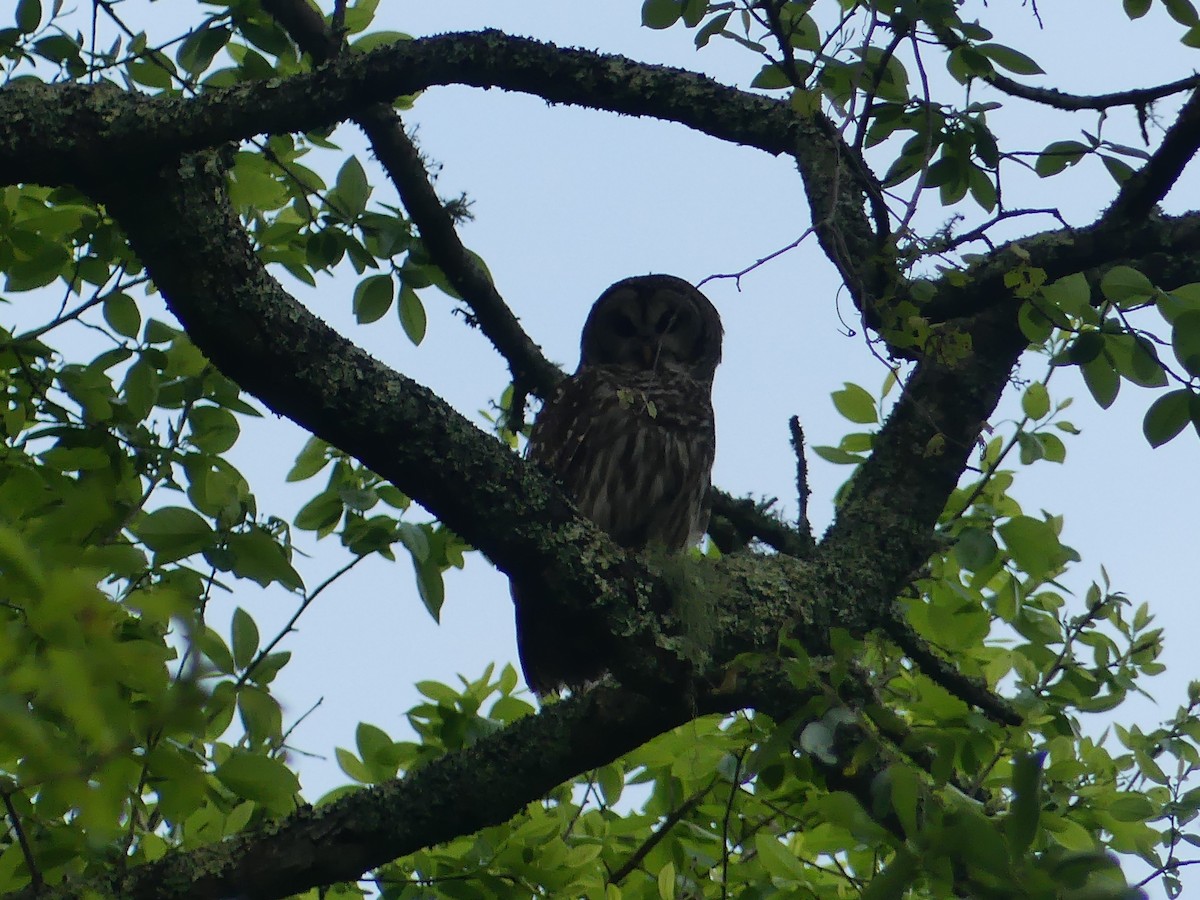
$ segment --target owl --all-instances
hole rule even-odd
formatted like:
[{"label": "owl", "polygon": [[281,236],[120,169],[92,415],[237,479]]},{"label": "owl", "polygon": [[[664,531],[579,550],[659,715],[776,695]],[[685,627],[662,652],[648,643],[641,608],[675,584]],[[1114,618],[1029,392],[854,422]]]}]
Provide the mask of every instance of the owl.
[{"label": "owl", "polygon": [[[652,546],[679,552],[702,538],[710,516],[710,473],[716,449],[711,385],[721,357],[722,325],[714,304],[687,281],[668,275],[648,275],[625,279],[609,287],[594,304],[583,327],[579,368],[547,401],[534,423],[527,448],[528,458],[558,479],[579,509],[624,548],[636,551]],[[577,689],[603,675],[614,639],[599,620],[567,613],[554,598],[514,583],[518,648],[527,683],[540,696],[565,686]]]}]

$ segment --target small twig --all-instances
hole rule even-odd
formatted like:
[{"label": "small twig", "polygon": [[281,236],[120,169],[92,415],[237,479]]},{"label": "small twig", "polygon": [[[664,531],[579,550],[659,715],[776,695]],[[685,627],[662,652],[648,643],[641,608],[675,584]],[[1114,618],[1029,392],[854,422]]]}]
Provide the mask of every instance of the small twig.
[{"label": "small twig", "polygon": [[714,778],[706,786],[694,793],[678,807],[670,812],[662,822],[626,861],[606,878],[606,884],[618,884],[637,868],[645,858],[666,836],[672,828],[695,808],[699,803],[712,789],[718,779]]},{"label": "small twig", "polygon": [[234,691],[245,685],[256,669],[263,661],[286,636],[291,633],[296,623],[306,610],[321,593],[338,579],[355,567],[367,557],[365,555],[356,557],[327,578],[310,594],[303,601],[285,625],[266,647],[262,648],[235,682]]},{"label": "small twig", "polygon": [[739,271],[728,273],[717,273],[707,276],[698,283],[696,287],[701,287],[709,281],[721,279],[734,279],[736,287],[740,290],[741,286],[740,281],[742,277],[769,262],[800,246],[801,243],[814,233],[816,225],[809,227],[796,239],[787,245],[764,256]]},{"label": "small twig", "polygon": [[801,538],[807,537],[810,546],[815,547],[815,540],[807,513],[809,499],[811,494],[808,478],[808,471],[805,450],[805,438],[798,416],[793,415],[789,420],[790,440],[796,459],[796,484],[798,508],[796,526]]},{"label": "small twig", "polygon": [[727,900],[728,894],[728,870],[730,854],[729,835],[729,827],[733,812],[734,800],[740,789],[741,770],[744,760],[745,750],[737,754],[735,767],[731,782],[730,792],[722,823],[722,900]]},{"label": "small twig", "polygon": [[988,221],[961,235],[947,240],[943,246],[927,249],[926,254],[947,252],[969,242],[987,239],[986,232],[999,222],[1006,219],[1022,216],[1039,214],[1052,216],[1069,232],[1071,228],[1057,208],[1021,208],[1023,209],[1006,210],[999,212]]},{"label": "small twig", "polygon": [[[1074,95],[1054,89],[1034,87],[1022,84],[994,70],[991,74],[980,76],[986,83],[1008,95],[1064,111],[1105,110],[1120,106],[1134,106],[1142,108],[1160,99],[1188,90],[1200,88],[1200,73],[1173,82],[1153,87],[1127,90],[1100,95]],[[968,44],[948,29],[934,28],[934,33],[939,43],[952,51]]]},{"label": "small twig", "polygon": [[[770,506],[774,501],[759,504],[749,498],[736,498],[721,490],[714,488],[712,506],[714,517],[723,517],[737,534],[742,546],[751,538],[761,541],[782,554],[805,559],[812,551],[811,534],[805,535],[781,521],[771,513]],[[726,547],[721,547],[722,552],[730,552]]]},{"label": "small twig", "polygon": [[923,674],[961,700],[977,708],[990,718],[1001,724],[1012,726],[1020,725],[1023,721],[1021,714],[1004,698],[994,693],[980,680],[964,674],[936,653],[931,646],[904,621],[897,617],[885,625],[884,630],[888,635],[918,667]]},{"label": "small twig", "polygon": [[12,800],[11,792],[6,790],[2,792],[4,805],[12,828],[18,840],[30,877],[31,886],[35,892],[40,892],[44,886],[43,877],[36,863],[32,848],[29,843]]},{"label": "small twig", "polygon": [[[320,697],[281,735],[280,742],[281,747],[286,745],[288,739],[295,729],[319,707],[324,701],[324,697]],[[314,754],[308,754],[293,748],[293,752],[298,752],[304,755],[319,758]]]},{"label": "small twig", "polygon": [[[15,341],[24,341],[35,340],[52,330],[70,321],[76,320],[85,312],[110,298],[114,292],[103,292],[98,289],[93,296],[70,311],[62,313],[46,324],[17,336]],[[123,284],[118,284],[116,290],[120,291],[149,281],[149,276],[141,276]]]},{"label": "small twig", "polygon": [[574,829],[582,815],[585,809],[590,796],[592,796],[596,786],[596,769],[588,770],[587,777],[587,781],[584,793],[572,817],[563,833],[563,839],[564,841],[572,835]]},{"label": "small twig", "polygon": [[1200,859],[1195,860],[1177,861],[1169,862],[1165,865],[1157,869],[1148,876],[1133,886],[1140,889],[1167,872],[1194,865],[1200,864]]}]

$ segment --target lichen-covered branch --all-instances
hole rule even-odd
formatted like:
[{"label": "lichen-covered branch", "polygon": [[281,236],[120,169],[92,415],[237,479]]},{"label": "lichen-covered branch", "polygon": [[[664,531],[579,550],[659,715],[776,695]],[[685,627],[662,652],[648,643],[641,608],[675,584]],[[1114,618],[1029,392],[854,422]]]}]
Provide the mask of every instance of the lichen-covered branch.
[{"label": "lichen-covered branch", "polygon": [[[697,73],[486,31],[404,41],[366,53],[340,54],[310,73],[209,91],[196,98],[147,97],[108,86],[17,84],[0,91],[0,170],[14,181],[61,183],[86,149],[104,148],[96,168],[110,168],[118,162],[132,171],[176,155],[258,135],[309,131],[358,115],[371,106],[436,85],[459,84],[524,92],[555,102],[677,122],[722,140],[795,157],[804,177],[814,224],[822,246],[839,270],[859,307],[869,310],[899,277],[881,252],[888,235],[876,232],[887,224],[879,189],[862,160],[823,116],[801,116],[783,101],[731,88]],[[873,209],[875,229],[865,210]]]},{"label": "lichen-covered branch", "polygon": [[[392,182],[418,230],[430,256],[468,306],[473,320],[508,363],[514,384],[540,397],[547,397],[563,376],[560,370],[544,356],[539,346],[530,339],[490,278],[461,242],[453,221],[435,191],[419,151],[405,131],[401,118],[388,103],[371,103],[353,116],[371,142],[372,150]],[[302,0],[263,0],[263,8],[282,23],[295,42],[319,64],[336,57],[339,47],[320,14]]]}]

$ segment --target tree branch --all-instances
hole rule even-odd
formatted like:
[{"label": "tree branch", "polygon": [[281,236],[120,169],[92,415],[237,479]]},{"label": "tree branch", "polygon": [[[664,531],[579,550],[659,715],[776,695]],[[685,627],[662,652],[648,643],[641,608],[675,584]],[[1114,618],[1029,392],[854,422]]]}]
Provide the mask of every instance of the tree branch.
[{"label": "tree branch", "polygon": [[[1064,111],[1103,110],[1121,106],[1145,107],[1158,100],[1179,93],[1200,87],[1200,75],[1195,74],[1166,84],[1148,88],[1139,88],[1099,95],[1076,95],[1051,88],[1042,88],[1025,85],[993,69],[991,74],[980,76],[986,83],[1008,95]],[[968,44],[949,29],[930,25],[937,40],[947,49],[953,51]]]},{"label": "tree branch", "polygon": [[1166,133],[1160,146],[1143,166],[1125,181],[1116,199],[1104,216],[1106,220],[1117,222],[1138,222],[1145,218],[1175,183],[1200,146],[1200,90],[1196,90],[1184,105]]},{"label": "tree branch", "polygon": [[[213,90],[195,98],[147,97],[106,85],[17,83],[0,90],[0,170],[11,180],[56,184],[121,166],[133,173],[165,158],[259,135],[314,130],[353,116],[370,106],[436,85],[455,84],[520,91],[552,101],[677,122],[721,140],[795,157],[802,173],[819,241],[842,275],[859,307],[871,313],[876,297],[887,295],[901,276],[879,251],[887,239],[887,216],[880,189],[864,163],[824,116],[801,117],[786,102],[734,89],[687,70],[638,63],[628,59],[484,31],[403,41],[365,53],[341,54],[310,73]],[[97,146],[106,148],[102,158],[80,165]],[[863,207],[869,202],[875,227]]]},{"label": "tree branch", "polygon": [[[406,133],[400,118],[388,103],[373,103],[352,117],[371,141],[372,150],[392,182],[417,228],[433,262],[440,268],[471,310],[473,323],[481,329],[509,365],[514,385],[543,398],[549,395],[563,377],[558,367],[546,359],[539,346],[530,339],[486,272],[462,244],[452,220],[435,191],[418,150]],[[263,8],[283,25],[302,50],[320,64],[336,56],[340,47],[318,12],[302,0],[263,0]]]}]

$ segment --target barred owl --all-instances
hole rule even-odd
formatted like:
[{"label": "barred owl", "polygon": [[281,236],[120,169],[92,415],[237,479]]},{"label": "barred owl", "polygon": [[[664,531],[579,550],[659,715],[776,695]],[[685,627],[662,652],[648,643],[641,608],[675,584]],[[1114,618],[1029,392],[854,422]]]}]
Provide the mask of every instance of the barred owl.
[{"label": "barred owl", "polygon": [[[583,327],[579,368],[546,403],[532,428],[527,456],[557,478],[580,509],[624,548],[637,551],[654,544],[669,551],[680,551],[701,539],[709,518],[710,472],[714,457],[715,436],[711,394],[713,378],[721,356],[722,327],[716,307],[690,283],[666,274],[626,278],[607,289],[594,304]],[[565,612],[551,596],[513,584],[519,654],[528,685],[541,696],[564,686],[576,688],[603,675],[613,639],[599,622]]]}]

